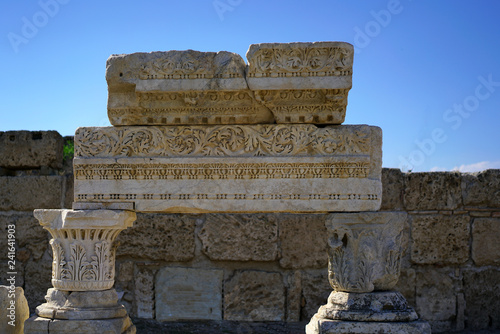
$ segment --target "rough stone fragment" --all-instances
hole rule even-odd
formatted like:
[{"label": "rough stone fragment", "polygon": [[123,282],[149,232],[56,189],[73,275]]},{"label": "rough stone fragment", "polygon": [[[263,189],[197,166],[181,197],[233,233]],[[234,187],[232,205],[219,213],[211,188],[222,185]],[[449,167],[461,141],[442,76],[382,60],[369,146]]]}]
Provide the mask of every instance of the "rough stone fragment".
[{"label": "rough stone fragment", "polygon": [[466,315],[466,323],[467,329],[476,330],[487,329],[499,331],[500,327],[500,270],[497,268],[492,268],[479,271],[465,270],[463,274],[464,280],[464,290],[466,305],[465,313]]},{"label": "rough stone fragment", "polygon": [[423,264],[457,264],[464,263],[468,260],[469,256],[470,222],[470,217],[467,215],[411,215],[411,234],[412,238],[411,253],[411,259],[414,263]]},{"label": "rough stone fragment", "polygon": [[332,290],[332,288],[329,283],[328,279],[327,270],[320,271],[322,272],[308,271],[302,272],[302,299],[301,320],[310,320],[317,311],[320,306],[325,304]]},{"label": "rough stone fragment", "polygon": [[0,333],[7,334],[20,334],[24,333],[24,321],[29,318],[29,307],[22,288],[13,286],[2,286],[0,288]]},{"label": "rough stone fragment", "polygon": [[154,52],[150,53],[137,53],[126,55],[112,55],[107,62],[106,77],[108,84],[108,114],[111,124],[116,125],[217,124],[240,124],[273,123],[272,113],[254,97],[245,80],[245,63],[239,55],[225,51],[217,52],[203,52],[188,50],[184,51]]},{"label": "rough stone fragment", "polygon": [[391,211],[402,210],[404,209],[403,200],[404,181],[403,174],[400,169],[394,168],[383,168],[382,171],[382,199],[381,210],[387,210]]},{"label": "rough stone fragment", "polygon": [[456,172],[426,172],[424,173],[406,173],[405,177],[404,202],[406,210],[454,210],[463,207],[462,201],[461,178],[460,173]]},{"label": "rough stone fragment", "polygon": [[224,320],[247,321],[284,321],[285,317],[285,289],[281,274],[269,272],[246,270],[248,271],[238,271],[229,279],[224,282]]},{"label": "rough stone fragment", "polygon": [[62,168],[63,158],[63,138],[57,131],[38,131],[34,132],[26,131],[8,131],[6,132],[0,132],[0,167],[15,169],[32,169],[39,168],[43,166],[50,167],[55,169]]},{"label": "rough stone fragment", "polygon": [[366,211],[379,210],[381,198],[381,132],[379,128],[362,125],[318,127],[302,124],[289,125],[145,127],[80,128],[75,135],[75,201],[96,203],[125,202],[134,203],[136,212],[179,212],[190,213],[213,212],[315,212],[338,211]]},{"label": "rough stone fragment", "polygon": [[281,255],[280,264],[282,268],[323,268],[327,266],[327,237],[325,225],[325,221],[326,215],[322,214],[299,215],[285,214],[278,215],[279,223],[279,234]]},{"label": "rough stone fragment", "polygon": [[339,291],[363,293],[381,290],[390,290],[396,285],[400,272],[402,251],[407,247],[404,243],[403,230],[407,217],[406,212],[366,212],[362,213],[335,213],[328,216],[325,224],[328,235],[329,280],[332,287],[335,291]]},{"label": "rough stone fragment", "polygon": [[468,207],[469,206],[484,207],[499,208],[500,204],[500,169],[491,169],[480,172],[471,174],[467,173],[462,174],[462,193],[464,206]]},{"label": "rough stone fragment", "polygon": [[352,86],[353,45],[343,42],[317,42],[315,43],[274,43],[254,44],[250,46],[246,56],[248,60],[247,79],[249,88],[254,91],[256,99],[263,102],[273,113],[277,123],[342,124],[345,118],[348,92]]},{"label": "rough stone fragment", "polygon": [[473,220],[472,231],[472,258],[477,266],[493,265],[500,266],[500,218],[476,218]]},{"label": "rough stone fragment", "polygon": [[61,208],[62,188],[63,176],[31,176],[13,177],[5,176],[0,178],[0,210],[9,211],[7,210],[22,211],[31,211],[35,209],[52,208]]},{"label": "rough stone fragment", "polygon": [[416,279],[416,310],[421,318],[430,322],[433,331],[438,332],[453,330],[452,325],[456,316],[456,298],[454,288],[454,280],[450,273],[442,270],[430,269],[422,269],[417,272]]},{"label": "rough stone fragment", "polygon": [[130,228],[124,231],[118,236],[117,241],[121,243],[117,250],[117,256],[137,258],[143,258],[152,260],[175,261],[188,261],[194,258],[195,242],[195,219],[185,215],[163,214],[138,214],[136,223]]},{"label": "rough stone fragment", "polygon": [[223,270],[212,270],[193,268],[167,268],[160,269],[157,275],[155,287],[156,319],[160,321],[191,320],[221,320],[222,316],[222,284]]},{"label": "rough stone fragment", "polygon": [[135,315],[140,318],[150,319],[154,319],[155,299],[155,279],[153,271],[143,267],[139,267],[135,274],[134,300],[135,308]]},{"label": "rough stone fragment", "polygon": [[231,214],[210,214],[205,216],[205,220],[198,235],[202,243],[202,251],[212,260],[251,261],[273,261],[277,259],[278,253],[278,223],[275,215],[271,214],[255,214],[251,215]]}]

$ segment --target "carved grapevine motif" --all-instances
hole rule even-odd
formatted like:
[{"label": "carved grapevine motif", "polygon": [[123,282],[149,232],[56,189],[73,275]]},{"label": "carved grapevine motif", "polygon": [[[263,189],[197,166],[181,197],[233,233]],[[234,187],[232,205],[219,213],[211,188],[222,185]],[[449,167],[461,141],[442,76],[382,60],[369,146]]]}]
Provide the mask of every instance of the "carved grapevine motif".
[{"label": "carved grapevine motif", "polygon": [[342,131],[332,128],[317,128],[313,126],[270,126],[265,125],[257,127],[243,126],[185,127],[137,127],[120,129],[114,128],[79,128],[75,136],[75,157],[137,156],[191,156],[195,157],[214,156],[315,156],[329,155],[335,153],[370,153],[370,139],[369,132],[355,129],[351,131]]}]

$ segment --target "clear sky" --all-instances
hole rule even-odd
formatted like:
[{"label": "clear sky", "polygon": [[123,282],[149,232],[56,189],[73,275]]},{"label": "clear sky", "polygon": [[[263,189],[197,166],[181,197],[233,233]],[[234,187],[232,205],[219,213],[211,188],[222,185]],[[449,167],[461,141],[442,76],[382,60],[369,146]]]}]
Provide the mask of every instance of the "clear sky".
[{"label": "clear sky", "polygon": [[460,169],[466,171],[500,167],[500,1],[426,0],[341,1],[329,0],[320,1],[226,0],[146,0],[142,1],[114,0],[53,0],[25,1],[4,0],[0,2],[1,97],[0,131],[15,130],[57,130],[63,135],[72,135],[79,126],[109,126],[106,109],[107,89],[105,78],[105,63],[110,54],[191,49],[202,51],[232,51],[244,56],[250,44],[268,42],[346,41],[355,45],[353,87],[350,92],[345,124],[367,124],[381,126],[384,134],[384,166],[419,171]]}]

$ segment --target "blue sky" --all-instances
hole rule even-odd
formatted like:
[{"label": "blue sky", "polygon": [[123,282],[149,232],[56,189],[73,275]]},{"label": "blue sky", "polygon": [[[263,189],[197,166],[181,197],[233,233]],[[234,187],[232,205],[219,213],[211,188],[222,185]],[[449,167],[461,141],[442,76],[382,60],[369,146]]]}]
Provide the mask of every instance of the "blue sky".
[{"label": "blue sky", "polygon": [[384,133],[384,166],[419,171],[460,169],[466,171],[500,167],[500,1],[420,0],[351,1],[193,0],[98,1],[58,0],[20,1],[5,0],[0,3],[0,48],[2,56],[0,90],[2,96],[0,130],[57,130],[63,135],[72,135],[79,126],[109,126],[106,109],[107,89],[105,78],[105,63],[110,54],[191,49],[203,51],[227,50],[244,56],[250,44],[268,42],[323,41],[345,41],[355,45],[353,87],[350,92],[345,124],[367,124],[380,126]]}]

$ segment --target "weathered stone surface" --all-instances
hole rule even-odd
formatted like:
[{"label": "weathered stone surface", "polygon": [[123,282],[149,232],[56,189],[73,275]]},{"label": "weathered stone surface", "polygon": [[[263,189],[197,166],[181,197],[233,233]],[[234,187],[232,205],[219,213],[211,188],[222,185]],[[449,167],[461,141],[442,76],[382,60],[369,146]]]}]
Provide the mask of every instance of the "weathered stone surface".
[{"label": "weathered stone surface", "polygon": [[500,218],[476,218],[473,220],[472,231],[472,258],[477,266],[492,265],[500,266]]},{"label": "weathered stone surface", "polygon": [[417,272],[416,279],[416,311],[422,319],[429,321],[434,332],[440,332],[453,330],[452,325],[456,316],[456,298],[454,289],[454,279],[451,273],[444,270],[426,269],[422,269]]},{"label": "weathered stone surface", "polygon": [[273,123],[272,113],[254,97],[245,80],[245,63],[239,55],[225,51],[217,52],[203,52],[188,50],[184,51],[154,52],[150,53],[137,53],[126,55],[112,55],[107,62],[106,77],[108,84],[108,115],[112,125],[216,124],[242,124]]},{"label": "weathered stone surface", "polygon": [[160,269],[157,275],[155,287],[156,319],[160,321],[187,320],[191,320],[195,319],[200,320],[221,320],[222,316],[222,286],[223,270],[210,270],[194,268],[167,268]]},{"label": "weathered stone surface", "polygon": [[320,272],[314,271],[308,271],[302,272],[302,299],[301,320],[310,320],[317,311],[320,306],[325,304],[332,290],[328,280],[328,275],[326,269]]},{"label": "weathered stone surface", "polygon": [[394,290],[400,292],[405,298],[410,306],[415,307],[415,301],[416,295],[415,297],[416,285],[416,273],[415,269],[402,269],[400,275],[398,282],[394,288]]},{"label": "weathered stone surface", "polygon": [[134,202],[136,211],[193,212],[295,212],[362,211],[376,210],[380,207],[381,195],[381,132],[379,128],[362,125],[319,127],[300,125],[148,127],[80,128],[75,137],[75,201],[80,202]]},{"label": "weathered stone surface", "polygon": [[276,215],[270,214],[255,214],[251,215],[231,214],[207,214],[198,236],[202,243],[202,251],[212,260],[251,261],[273,261],[277,259],[278,253],[278,224]]},{"label": "weathered stone surface", "polygon": [[279,223],[279,234],[281,255],[280,264],[283,268],[323,268],[327,266],[327,235],[325,225],[326,215],[322,214],[299,215],[285,214],[278,215]]},{"label": "weathered stone surface", "polygon": [[466,305],[465,311],[467,328],[474,330],[489,329],[498,331],[500,327],[500,270],[491,268],[479,271],[465,270],[463,274],[464,280],[464,290]]},{"label": "weathered stone surface", "polygon": [[390,290],[396,285],[400,272],[402,251],[406,246],[403,242],[403,230],[407,217],[406,212],[365,212],[363,213],[335,213],[328,216],[325,224],[328,233],[329,281],[334,290],[339,291],[365,293],[380,290]]},{"label": "weathered stone surface", "polygon": [[387,210],[391,211],[402,210],[404,209],[403,199],[404,183],[404,179],[403,174],[400,169],[394,168],[382,168],[382,199],[381,210]]},{"label": "weathered stone surface", "polygon": [[136,218],[135,212],[129,211],[107,210],[80,210],[54,209],[50,210],[38,209],[33,212],[44,228],[49,231],[52,236],[50,243],[53,251],[52,284],[55,288],[65,291],[94,291],[111,289],[114,283],[115,265],[115,250],[113,244],[117,235],[123,230],[132,225]]},{"label": "weathered stone surface", "polygon": [[500,208],[500,169],[490,169],[480,172],[471,174],[467,173],[462,174],[462,193],[464,205],[465,207],[472,206],[483,207]]},{"label": "weathered stone surface", "polygon": [[31,211],[38,208],[61,208],[62,188],[63,176],[33,176],[13,177],[5,176],[0,178],[0,210]]},{"label": "weathered stone surface", "polygon": [[63,197],[64,195],[63,202],[63,208],[70,209],[72,208],[72,205],[74,201],[74,176],[71,172],[71,174],[64,175],[64,190]]},{"label": "weathered stone surface", "polygon": [[84,320],[107,319],[124,317],[127,313],[124,307],[118,303],[118,295],[114,289],[99,291],[75,291],[71,292],[67,291],[63,291],[52,288],[47,291],[45,298],[47,302],[41,305],[36,308],[36,314],[40,317],[51,319],[78,320]]},{"label": "weathered stone surface", "polygon": [[130,228],[122,232],[116,240],[121,243],[117,250],[117,256],[155,260],[170,261],[188,261],[194,258],[195,244],[195,218],[185,215],[161,214],[138,214],[136,223]]},{"label": "weathered stone surface", "polygon": [[320,308],[317,313],[322,319],[352,321],[360,321],[367,322],[371,321],[390,322],[404,322],[417,320],[418,316],[413,309],[409,307],[404,297],[398,292],[390,291],[363,293],[354,293],[333,291],[328,298],[328,303]]},{"label": "weathered stone surface", "polygon": [[423,321],[401,322],[357,322],[341,321],[320,319],[318,315],[318,317],[313,318],[306,328],[306,334],[339,334],[362,333],[372,334],[373,333],[394,333],[417,334],[431,334],[431,328],[427,322]]},{"label": "weathered stone surface", "polygon": [[48,289],[52,287],[51,281],[52,267],[52,258],[48,250],[39,261],[29,260],[26,265],[24,271],[25,295],[28,301],[30,308],[30,314],[32,314],[37,306],[45,302],[45,296]]},{"label": "weathered stone surface", "polygon": [[154,319],[155,299],[155,272],[147,267],[139,267],[136,272],[134,276],[135,276],[134,296],[135,314],[137,317],[147,319]]},{"label": "weathered stone surface", "polygon": [[469,257],[470,219],[469,215],[411,215],[411,234],[412,238],[411,251],[411,259],[414,263],[423,264],[456,264],[465,263]]},{"label": "weathered stone surface", "polygon": [[[35,260],[39,260],[43,255],[49,245],[49,235],[38,223],[31,213],[23,213],[6,214],[0,214],[0,227],[1,231],[5,231],[5,237],[0,237],[0,249],[7,250],[7,233],[9,230],[14,231],[15,242],[16,246],[16,256],[18,261],[26,262],[31,257]],[[0,254],[0,258],[4,258],[8,255],[6,250],[3,254]]]},{"label": "weathered stone surface", "polygon": [[44,334],[48,333],[61,334],[86,334],[90,333],[121,334],[135,334],[137,330],[128,316],[122,318],[108,319],[103,319],[90,321],[84,320],[53,320],[35,316],[28,319],[25,323],[25,334]]},{"label": "weathered stone surface", "polygon": [[224,286],[224,320],[250,321],[284,321],[285,317],[285,289],[281,274],[277,273],[247,270],[248,271],[237,271],[234,276],[225,281]]},{"label": "weathered stone surface", "polygon": [[340,124],[344,122],[348,91],[352,86],[353,45],[343,42],[317,42],[315,43],[274,43],[254,44],[250,46],[246,56],[248,60],[247,79],[249,88],[254,91],[256,99],[263,102],[273,113],[277,123],[303,123],[326,124]]},{"label": "weathered stone surface", "polygon": [[463,206],[462,202],[461,179],[460,173],[456,172],[426,172],[424,173],[406,173],[405,177],[404,202],[406,210],[454,210]]},{"label": "weathered stone surface", "polygon": [[38,131],[34,132],[26,131],[8,131],[6,132],[0,132],[0,167],[15,169],[33,169],[45,166],[53,168],[61,168],[63,160],[63,139],[59,133],[55,131]]},{"label": "weathered stone surface", "polygon": [[20,334],[24,333],[24,321],[29,318],[29,307],[22,288],[13,286],[2,286],[0,288],[0,332],[4,334]]},{"label": "weathered stone surface", "polygon": [[300,321],[301,309],[301,304],[302,286],[301,282],[302,280],[302,276],[300,271],[294,271],[288,275],[287,279],[286,298],[286,322],[296,322]]}]

